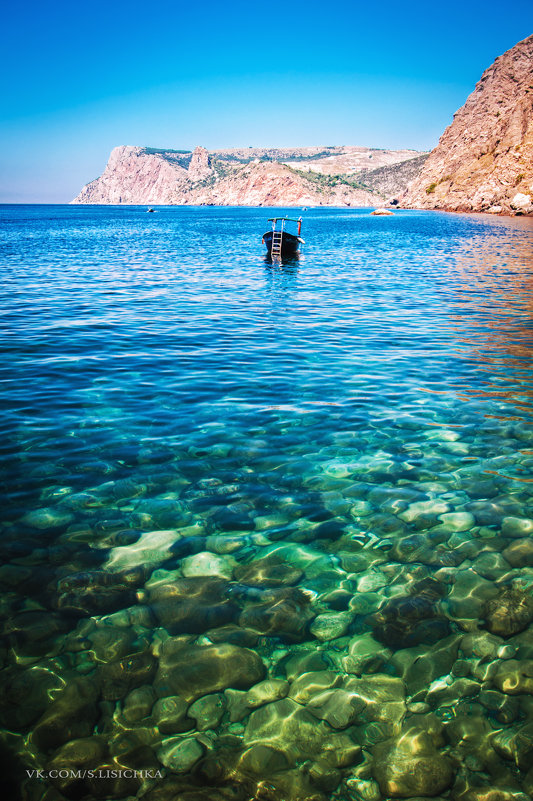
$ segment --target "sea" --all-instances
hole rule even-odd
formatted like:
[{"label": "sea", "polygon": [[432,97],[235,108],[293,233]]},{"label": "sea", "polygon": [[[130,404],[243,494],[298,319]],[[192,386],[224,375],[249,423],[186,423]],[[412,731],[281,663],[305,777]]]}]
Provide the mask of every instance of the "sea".
[{"label": "sea", "polygon": [[[381,217],[359,208],[248,208],[136,206],[0,205],[1,318],[0,470],[3,492],[0,538],[1,778],[14,800],[141,799],[148,801],[379,801],[391,798],[528,801],[533,788],[533,219],[403,210]],[[303,216],[301,254],[287,263],[270,262],[261,241],[271,216]]]}]

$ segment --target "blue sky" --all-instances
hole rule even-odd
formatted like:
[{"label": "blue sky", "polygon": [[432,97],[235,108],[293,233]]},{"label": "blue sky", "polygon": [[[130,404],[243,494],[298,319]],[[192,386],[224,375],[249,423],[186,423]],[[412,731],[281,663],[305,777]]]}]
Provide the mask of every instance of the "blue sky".
[{"label": "blue sky", "polygon": [[85,183],[101,174],[112,147],[122,143],[190,150],[199,143],[210,149],[243,146],[324,145],[347,144],[389,148],[431,149],[483,72],[496,57],[533,32],[533,3],[517,0],[507,6],[500,3],[450,0],[445,5],[426,2],[300,2],[265,4],[237,2],[133,2],[93,0],[89,3],[32,1],[7,4],[3,15],[0,123],[0,202],[68,202]]}]

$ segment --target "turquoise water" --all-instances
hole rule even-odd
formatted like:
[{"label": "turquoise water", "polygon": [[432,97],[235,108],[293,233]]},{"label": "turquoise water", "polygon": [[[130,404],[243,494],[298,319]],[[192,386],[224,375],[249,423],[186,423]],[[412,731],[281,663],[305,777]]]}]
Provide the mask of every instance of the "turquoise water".
[{"label": "turquoise water", "polygon": [[0,211],[3,293],[1,304],[2,380],[0,466],[4,488],[0,578],[3,627],[2,744],[16,785],[27,799],[145,798],[149,801],[363,799],[439,795],[469,801],[488,798],[487,787],[519,801],[533,794],[533,402],[533,224],[529,219],[400,211],[392,217],[371,217],[368,210],[310,209],[304,216],[301,259],[280,266],[266,262],[260,238],[273,209],[163,208],[149,215],[143,207],[2,206]]}]

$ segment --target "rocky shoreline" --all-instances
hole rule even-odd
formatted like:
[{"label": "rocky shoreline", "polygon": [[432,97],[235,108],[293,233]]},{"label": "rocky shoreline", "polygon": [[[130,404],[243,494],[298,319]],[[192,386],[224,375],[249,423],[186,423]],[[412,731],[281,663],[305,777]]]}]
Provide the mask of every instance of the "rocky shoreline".
[{"label": "rocky shoreline", "polygon": [[452,123],[443,134],[436,148],[432,151],[420,172],[400,199],[402,205],[409,208],[434,209],[462,212],[485,212],[497,215],[533,215],[533,35],[520,42],[497,59],[483,74],[474,91],[455,115]]}]

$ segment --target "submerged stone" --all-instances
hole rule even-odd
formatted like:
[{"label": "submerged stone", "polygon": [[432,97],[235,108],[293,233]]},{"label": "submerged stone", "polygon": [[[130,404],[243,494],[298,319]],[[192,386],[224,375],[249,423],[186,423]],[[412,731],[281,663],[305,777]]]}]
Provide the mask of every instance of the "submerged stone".
[{"label": "submerged stone", "polygon": [[351,741],[334,739],[340,735],[331,734],[327,727],[302,706],[288,697],[259,708],[251,713],[244,735],[244,742],[248,745],[257,744],[267,745],[283,752],[291,762],[302,759],[307,759],[312,755],[324,755],[324,749],[335,749],[335,742],[338,746],[337,761],[355,760],[360,752],[360,748]]},{"label": "submerged stone", "polygon": [[523,538],[533,534],[533,520],[528,518],[524,518],[512,516],[503,517],[502,524],[502,533],[504,537],[519,538]]},{"label": "submerged stone", "polygon": [[533,538],[520,538],[512,541],[505,549],[502,554],[506,561],[513,567],[517,568],[533,566]]},{"label": "submerged stone", "polygon": [[411,596],[395,597],[373,615],[372,622],[374,637],[388,647],[403,648],[414,646],[422,643],[433,644],[448,636],[451,630],[448,620],[442,615],[437,606],[437,602],[446,590],[434,579],[420,581],[411,588]]},{"label": "submerged stone", "polygon": [[405,734],[397,739],[386,741],[375,746],[373,752],[374,760],[372,764],[373,774],[379,785],[382,793],[386,796],[405,798],[420,796],[433,797],[446,790],[452,784],[455,774],[451,761],[437,751],[429,738],[417,733],[410,736]]},{"label": "submerged stone", "polygon": [[173,734],[188,731],[194,727],[194,723],[187,715],[189,704],[179,696],[167,696],[156,701],[152,710],[152,716],[155,723],[159,730],[163,734]]},{"label": "submerged stone", "polygon": [[280,679],[267,679],[250,688],[246,695],[246,704],[251,708],[255,708],[268,703],[284,698],[288,693],[290,685],[288,681]]},{"label": "submerged stone", "polygon": [[184,700],[191,702],[202,696],[218,692],[227,688],[247,689],[264,678],[265,668],[258,654],[251,650],[227,644],[207,646],[188,646],[170,639],[161,645],[160,658],[160,665],[155,684],[156,690],[160,696],[172,694],[181,696]]},{"label": "submerged stone", "polygon": [[179,738],[174,738],[164,741],[157,751],[157,756],[161,763],[170,770],[175,773],[185,773],[189,771],[199,759],[203,756],[204,750],[200,743],[193,737],[183,739]]},{"label": "submerged stone", "polygon": [[187,713],[189,717],[196,720],[196,730],[203,731],[216,728],[218,725],[226,709],[226,701],[224,695],[220,693],[214,693],[197,699],[189,708]]},{"label": "submerged stone", "polygon": [[530,594],[518,589],[506,587],[496,597],[486,602],[482,611],[486,626],[491,633],[504,637],[508,637],[523,631],[533,620],[533,599]]},{"label": "submerged stone", "polygon": [[269,600],[263,603],[247,607],[241,614],[239,618],[239,623],[242,627],[252,629],[264,635],[280,637],[290,642],[299,641],[305,638],[309,622],[313,619],[314,615],[309,608],[309,597],[299,589],[293,588],[282,588],[278,590],[272,590]]},{"label": "submerged stone", "polygon": [[359,714],[366,706],[366,702],[357,694],[339,688],[325,691],[312,697],[307,704],[307,709],[316,717],[327,722],[335,729],[344,729],[357,721]]},{"label": "submerged stone", "polygon": [[154,677],[157,667],[157,661],[149,652],[138,652],[126,656],[119,660],[104,665],[99,668],[99,677],[101,684],[101,692],[104,700],[117,700],[123,698],[134,688],[150,682]]},{"label": "submerged stone", "polygon": [[342,682],[342,676],[332,670],[318,670],[308,672],[296,678],[291,684],[288,695],[292,699],[301,704],[306,704],[315,696],[333,687],[338,687]]},{"label": "submerged stone", "polygon": [[501,692],[511,695],[517,695],[525,693],[529,694],[533,694],[533,660],[520,660],[508,659],[498,665],[492,677],[494,684]]},{"label": "submerged stone", "polygon": [[238,606],[227,598],[229,582],[219,577],[211,576],[200,577],[179,578],[171,582],[151,587],[148,592],[151,608],[160,623],[172,634],[187,633],[203,633],[208,629],[220,627],[233,622],[239,610]]},{"label": "submerged stone", "polygon": [[33,510],[25,514],[21,521],[26,526],[40,530],[54,530],[64,528],[70,524],[74,520],[74,516],[71,512],[55,507],[46,507]]},{"label": "submerged stone", "polygon": [[130,723],[135,723],[150,715],[153,706],[156,700],[156,695],[152,687],[148,685],[144,685],[137,688],[128,693],[124,700],[123,711],[123,716],[126,721]]},{"label": "submerged stone", "polygon": [[301,569],[286,563],[274,554],[264,558],[255,560],[247,564],[238,565],[235,569],[234,575],[235,579],[243,584],[266,588],[271,587],[288,586],[296,584],[301,578],[303,574]]},{"label": "submerged stone", "polygon": [[0,725],[5,728],[17,732],[22,731],[42,716],[50,703],[50,698],[56,696],[64,686],[64,682],[60,675],[40,665],[35,665],[29,668],[21,669],[14,667],[5,668],[0,686]]},{"label": "submerged stone", "polygon": [[182,569],[184,577],[209,576],[216,576],[227,579],[231,579],[236,562],[232,557],[227,556],[222,556],[206,551],[185,558],[182,562]]},{"label": "submerged stone", "polygon": [[311,634],[319,640],[326,641],[340,637],[344,635],[353,619],[353,615],[349,612],[337,612],[335,613],[326,613],[318,615],[313,621],[309,629]]},{"label": "submerged stone", "polygon": [[33,729],[30,740],[40,749],[46,751],[54,749],[70,740],[89,736],[98,717],[97,701],[99,694],[97,687],[90,680],[82,678],[73,679],[50,705]]}]

